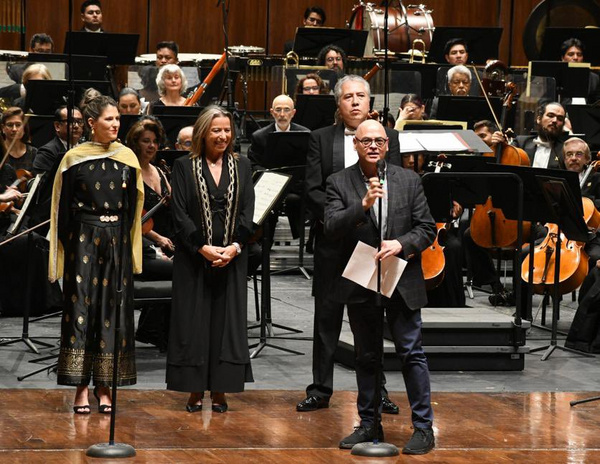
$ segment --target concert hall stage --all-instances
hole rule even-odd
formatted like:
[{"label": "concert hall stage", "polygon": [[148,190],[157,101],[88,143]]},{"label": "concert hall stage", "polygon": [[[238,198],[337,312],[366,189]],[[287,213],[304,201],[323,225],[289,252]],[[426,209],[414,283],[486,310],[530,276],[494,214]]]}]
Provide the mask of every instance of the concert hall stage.
[{"label": "concert hall stage", "polygon": [[[183,410],[188,395],[163,391],[123,389],[117,423],[116,441],[130,444],[138,450],[135,458],[112,460],[89,458],[83,453],[89,445],[107,441],[109,418],[94,411],[90,416],[75,416],[71,410],[72,393],[67,390],[22,390],[0,389],[0,402],[3,410],[0,416],[0,462],[36,464],[127,463],[234,463],[255,464],[318,463],[327,464],[350,463],[396,463],[403,462],[498,464],[502,462],[519,463],[600,463],[600,426],[599,403],[587,403],[570,408],[569,401],[591,395],[582,393],[433,393],[437,449],[425,456],[370,459],[351,456],[349,451],[337,449],[338,441],[351,431],[356,419],[355,392],[335,392],[330,408],[310,413],[298,413],[293,409],[302,391],[251,391],[229,396],[230,410],[224,414],[212,413],[208,407],[200,413],[190,414]],[[411,437],[405,394],[401,392],[390,395],[402,408],[399,416],[384,416],[385,441],[401,446]]]}]

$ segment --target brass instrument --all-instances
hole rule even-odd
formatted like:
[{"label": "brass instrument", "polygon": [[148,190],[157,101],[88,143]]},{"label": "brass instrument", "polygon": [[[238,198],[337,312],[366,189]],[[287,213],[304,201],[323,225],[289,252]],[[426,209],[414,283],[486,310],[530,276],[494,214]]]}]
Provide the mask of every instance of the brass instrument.
[{"label": "brass instrument", "polygon": [[300,65],[300,59],[297,53],[293,51],[289,51],[286,55],[283,62],[282,90],[281,94],[286,94],[287,84],[286,69],[307,69],[314,70],[329,69],[325,66],[307,65]]},{"label": "brass instrument", "polygon": [[[409,62],[410,64],[414,63],[415,54],[420,55],[422,65],[425,64],[426,57],[427,53],[425,41],[417,38],[413,40],[412,47],[408,52],[409,54]],[[420,45],[421,47],[420,49],[416,49],[416,45]]]}]

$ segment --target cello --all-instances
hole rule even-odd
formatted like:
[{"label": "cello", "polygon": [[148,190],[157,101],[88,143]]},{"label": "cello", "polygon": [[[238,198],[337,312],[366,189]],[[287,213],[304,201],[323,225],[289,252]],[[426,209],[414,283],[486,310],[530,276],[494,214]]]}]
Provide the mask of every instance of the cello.
[{"label": "cello", "polygon": [[[506,219],[501,209],[494,208],[492,198],[488,197],[487,201],[482,205],[477,205],[471,220],[471,232],[472,238],[477,245],[484,248],[513,248],[517,245],[518,233],[518,221]],[[495,155],[497,163],[507,165],[530,166],[529,158],[525,151],[506,143],[498,143],[495,148]],[[511,82],[504,82],[504,98],[501,119],[501,124],[492,111],[496,123],[500,130],[504,132],[503,128],[506,122],[507,116],[516,96],[516,85]],[[484,95],[489,104],[488,93],[493,94],[489,82],[497,82],[492,80],[487,83],[480,83],[485,90]],[[524,237],[528,236],[531,226],[530,222],[523,222],[523,231]],[[505,136],[513,136],[510,132],[506,131]],[[491,65],[498,66],[498,62],[494,61]],[[480,76],[475,71],[478,81]]]}]

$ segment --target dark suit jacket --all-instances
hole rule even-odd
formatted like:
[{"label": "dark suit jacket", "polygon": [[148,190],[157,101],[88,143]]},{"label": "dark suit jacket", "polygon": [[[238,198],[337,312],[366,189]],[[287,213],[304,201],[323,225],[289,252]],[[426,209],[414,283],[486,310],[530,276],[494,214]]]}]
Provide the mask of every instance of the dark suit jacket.
[{"label": "dark suit jacket", "polygon": [[50,218],[51,201],[54,178],[59,165],[66,151],[64,146],[57,135],[51,141],[39,148],[33,163],[33,170],[34,174],[44,173],[44,176],[39,187],[39,191],[38,202],[33,209],[32,216],[30,222],[31,226],[38,224]]},{"label": "dark suit jacket", "polygon": [[[330,239],[323,234],[323,225],[326,197],[325,191],[327,178],[332,174],[344,169],[344,127],[341,123],[313,131],[310,136],[307,157],[306,184],[307,193],[306,204],[317,221],[315,225],[315,235],[313,293],[315,297],[328,295],[332,281],[337,271],[337,266],[339,241]],[[397,131],[385,128],[389,141],[389,148],[387,159],[391,164],[401,165],[401,158]]]},{"label": "dark suit jacket", "polygon": [[[248,150],[248,158],[250,159],[253,172],[259,170],[265,170],[264,166],[266,158],[265,151],[269,134],[275,132],[275,121],[267,126],[254,132],[251,137],[251,144]],[[310,132],[309,129],[301,125],[295,123],[291,123],[291,131],[298,132]]]},{"label": "dark suit jacket", "polygon": [[[517,136],[514,143],[515,146],[523,149],[529,157],[530,165],[533,165],[535,154],[537,147],[534,142],[538,135],[531,135],[529,136]],[[562,153],[563,149],[563,140],[561,137],[552,147],[552,152],[549,159],[547,168],[558,169],[564,168],[564,162]]]},{"label": "dark suit jacket", "polygon": [[[388,164],[386,179],[388,194],[388,203],[387,228],[384,239],[389,240],[398,240],[402,245],[401,258],[408,259],[408,264],[396,288],[406,305],[412,309],[418,309],[425,305],[427,301],[425,286],[421,268],[420,253],[433,242],[436,232],[436,225],[431,215],[419,176],[414,172]],[[372,208],[365,212],[362,206],[362,199],[366,192],[366,186],[358,162],[356,165],[330,176],[327,182],[327,198],[325,210],[325,234],[331,238],[340,241],[338,267],[331,290],[331,298],[342,303],[361,303],[369,301],[373,296],[372,292],[340,276],[358,241],[376,247],[380,242],[376,219]]]}]

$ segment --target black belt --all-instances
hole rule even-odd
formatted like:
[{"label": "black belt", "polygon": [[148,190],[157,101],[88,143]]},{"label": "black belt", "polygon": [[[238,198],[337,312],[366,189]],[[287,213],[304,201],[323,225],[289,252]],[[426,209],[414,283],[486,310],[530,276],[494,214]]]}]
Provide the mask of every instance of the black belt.
[{"label": "black belt", "polygon": [[120,225],[122,217],[120,214],[108,214],[110,213],[99,215],[97,214],[83,213],[80,212],[75,214],[75,220],[89,224],[93,225],[106,226],[115,226]]}]

